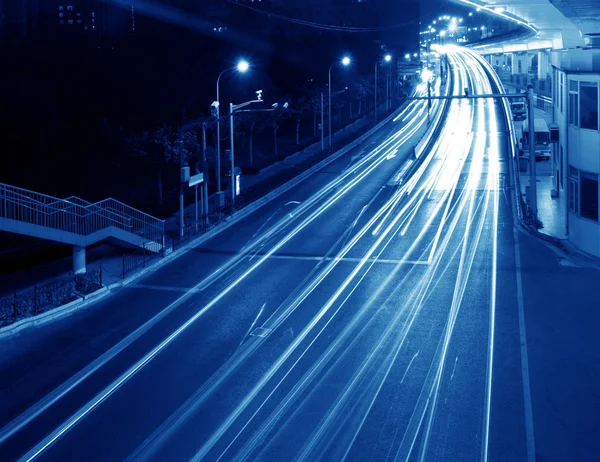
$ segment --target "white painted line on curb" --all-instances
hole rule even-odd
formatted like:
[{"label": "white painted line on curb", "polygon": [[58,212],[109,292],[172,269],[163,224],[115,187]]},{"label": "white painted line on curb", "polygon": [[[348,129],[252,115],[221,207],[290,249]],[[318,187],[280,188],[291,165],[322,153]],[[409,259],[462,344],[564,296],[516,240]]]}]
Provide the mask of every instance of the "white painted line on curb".
[{"label": "white painted line on curb", "polygon": [[520,247],[517,228],[513,228],[515,255],[517,294],[520,344],[522,383],[524,403],[524,411],[526,435],[527,453],[527,458],[528,462],[535,462],[536,458],[531,393],[529,372],[527,343],[524,310],[524,303],[522,287],[522,281],[521,260]]}]

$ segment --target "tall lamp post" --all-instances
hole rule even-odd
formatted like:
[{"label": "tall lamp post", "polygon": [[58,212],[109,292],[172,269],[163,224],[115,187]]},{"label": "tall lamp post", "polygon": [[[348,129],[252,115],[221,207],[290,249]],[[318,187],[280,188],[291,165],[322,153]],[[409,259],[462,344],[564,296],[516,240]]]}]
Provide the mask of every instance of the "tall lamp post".
[{"label": "tall lamp post", "polygon": [[[374,87],[375,85],[374,92],[374,103],[375,109],[374,107],[375,115],[375,120],[377,120],[377,102],[378,82],[377,77],[380,60],[378,59],[375,63],[375,74]],[[392,57],[388,54],[384,56],[384,61],[387,63],[391,62]],[[387,88],[387,80],[386,82],[386,90]]]},{"label": "tall lamp post", "polygon": [[231,212],[233,213],[235,203],[236,189],[236,177],[235,173],[234,150],[234,119],[233,121],[234,112],[244,107],[257,102],[262,102],[262,90],[256,91],[257,99],[249,101],[236,105],[231,102],[229,106],[230,132],[230,163],[231,173],[230,178],[231,184],[230,192],[231,190]]},{"label": "tall lamp post", "polygon": [[346,56],[341,61],[337,61],[332,64],[329,68],[328,75],[328,113],[329,125],[328,129],[329,133],[329,150],[332,151],[332,129],[331,98],[331,70],[335,65],[340,63],[344,66],[348,66],[351,62],[350,58]]},{"label": "tall lamp post", "polygon": [[220,196],[221,190],[220,158],[220,124],[219,105],[220,101],[219,86],[220,79],[222,75],[229,71],[236,70],[241,73],[245,73],[249,68],[249,63],[244,60],[240,60],[236,66],[223,70],[219,75],[217,79],[216,86],[216,103],[215,101],[217,124],[217,167],[216,165],[217,173],[217,191]]}]

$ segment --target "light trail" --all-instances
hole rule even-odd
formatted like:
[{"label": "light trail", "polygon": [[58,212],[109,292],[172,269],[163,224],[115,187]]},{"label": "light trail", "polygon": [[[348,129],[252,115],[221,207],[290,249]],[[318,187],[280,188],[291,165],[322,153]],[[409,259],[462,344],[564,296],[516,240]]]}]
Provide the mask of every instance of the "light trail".
[{"label": "light trail", "polygon": [[[261,442],[280,424],[277,434],[295,417],[306,411],[301,394],[325,386],[337,367],[342,367],[358,345],[362,346],[361,359],[345,384],[339,388],[297,455],[298,460],[318,460],[335,442],[346,441],[342,459],[348,458],[391,376],[403,364],[407,338],[422,315],[433,310],[427,303],[439,281],[453,282],[452,300],[443,313],[445,323],[431,361],[426,353],[413,355],[399,382],[417,375],[426,360],[431,362],[413,411],[396,452],[396,433],[388,451],[404,461],[413,455],[419,434],[423,438],[417,458],[425,461],[432,440],[438,437],[433,430],[445,377],[449,374],[449,355],[459,311],[464,310],[463,302],[477,253],[481,248],[487,221],[492,220],[492,261],[483,427],[481,460],[488,461],[494,343],[497,250],[499,149],[497,137],[486,135],[485,118],[495,128],[494,106],[479,100],[478,104],[451,101],[448,121],[433,148],[408,180],[396,188],[369,218],[364,212],[374,203],[375,197],[360,212],[319,263],[265,321],[262,327],[277,330],[319,289],[341,261],[354,264],[337,287],[284,350],[233,407],[191,458],[195,461],[218,455],[218,459],[249,460],[257,450],[264,451]],[[281,249],[351,192],[384,162],[389,161],[401,147],[423,124],[425,105],[411,104],[400,114],[411,121],[337,178],[298,206],[292,216],[284,216],[263,233],[266,221],[241,252],[194,288],[204,288],[242,265],[249,254],[255,259],[224,290],[61,425],[28,453],[29,461],[38,456],[123,385],[208,310],[212,308]],[[265,341],[245,335],[231,358],[146,439],[131,458],[144,458],[153,452],[190,418]],[[455,75],[453,91],[460,94],[465,81],[471,79],[470,88],[486,86],[486,78],[470,54],[457,51],[450,55]],[[352,306],[356,292],[385,251],[399,250],[398,262],[360,306]],[[324,337],[330,345],[311,363],[308,354]],[[427,265],[406,267],[406,263],[419,247]],[[359,344],[373,330],[380,333],[371,345]],[[349,321],[337,322],[345,308],[355,310]],[[247,332],[251,332],[263,312],[264,304]],[[407,300],[388,312],[394,300]],[[300,372],[301,378],[292,383],[292,372]],[[347,257],[354,250],[360,250],[360,257]],[[475,116],[478,122],[477,130],[464,130],[473,126]],[[280,422],[295,403],[292,415]],[[265,420],[257,419],[261,412],[268,413]],[[275,401],[276,392],[283,393],[283,398]],[[461,176],[469,161],[466,179]],[[436,202],[425,208],[426,199]],[[364,214],[366,223],[358,226]],[[405,242],[410,229],[411,242]],[[259,427],[250,433],[252,423]],[[190,296],[191,291],[175,302]]]},{"label": "light trail", "polygon": [[[296,217],[286,217],[257,239],[255,243],[229,261],[151,319],[94,363],[92,368],[86,368],[67,381],[3,428],[0,434],[0,443],[7,439],[34,419],[79,384],[130,344],[193,294],[204,289],[241,263],[249,253],[287,225]],[[313,213],[310,220],[302,222],[300,230],[316,218],[385,160],[387,153],[386,148],[400,146],[423,125],[423,121],[417,121],[414,127],[408,125],[402,128],[341,176],[334,180],[299,207],[298,216],[302,212],[310,210],[316,202],[333,190],[348,177],[354,174],[372,161],[374,161],[358,175],[354,176],[350,184],[335,194],[335,199],[330,199]],[[105,390],[108,395],[100,396],[91,401],[33,449],[25,456],[24,460],[32,460],[64,434],[70,428],[111,394],[148,362],[147,358],[151,359],[178,335],[182,331],[178,329],[175,337],[169,337],[167,344],[161,343],[124,374]],[[185,329],[203,314],[240,282],[268,259],[263,257],[188,321],[181,326]],[[299,230],[298,227],[282,239],[273,249],[278,249],[296,235]]]},{"label": "light trail", "polygon": [[[203,456],[207,454],[208,448],[207,449],[206,444],[196,455],[194,459],[194,460],[198,460],[202,458]],[[269,395],[270,397],[275,390],[278,387],[293,368],[295,366],[292,366],[288,371],[284,377],[273,389]],[[221,455],[221,457],[223,457],[228,447],[229,449],[237,437],[236,437],[231,440],[229,444],[225,450]],[[231,418],[227,420],[230,423],[226,425],[227,429],[232,422],[231,419],[232,416],[235,420],[239,414],[235,415],[235,412],[234,415],[229,417]],[[217,432],[217,437],[219,438],[224,433],[225,429],[221,426],[221,430]],[[246,423],[243,428],[239,431],[237,435],[239,436],[244,429],[249,423],[252,418],[252,416]],[[266,400],[264,400],[262,405],[260,405],[258,409],[253,415],[255,416],[256,414],[262,407],[265,404]],[[250,400],[254,398],[255,394],[253,397],[251,393],[251,395],[246,397],[250,399]],[[305,349],[305,351],[302,355],[297,361],[299,361],[303,355],[306,351]],[[476,172],[476,171],[473,167],[472,172]],[[242,413],[241,412],[238,407],[238,412]],[[332,415],[328,413],[329,418]],[[485,212],[484,214],[481,216],[485,216]],[[457,217],[461,215],[457,214]],[[246,455],[249,452],[245,452]],[[456,221],[453,223],[456,224]],[[267,397],[268,401],[269,397]],[[311,441],[315,441],[314,439]],[[464,239],[463,242],[465,241]],[[213,443],[215,442],[214,440]]]}]

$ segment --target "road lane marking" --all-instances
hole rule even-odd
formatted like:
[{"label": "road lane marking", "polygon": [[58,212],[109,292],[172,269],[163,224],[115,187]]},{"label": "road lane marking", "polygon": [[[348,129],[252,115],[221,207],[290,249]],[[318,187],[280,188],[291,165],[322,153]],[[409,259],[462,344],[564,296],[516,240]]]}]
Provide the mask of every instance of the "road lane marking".
[{"label": "road lane marking", "polygon": [[[23,460],[31,460],[37,457],[72,427],[107,398],[165,347],[194,321],[219,301],[234,287],[255,269],[299,232],[367,176],[385,160],[385,154],[396,145],[400,145],[412,136],[425,122],[421,121],[407,133],[404,133],[408,126],[402,128],[394,136],[387,139],[354,167],[353,172],[366,165],[365,170],[338,191],[291,232],[272,248],[274,249],[263,257],[240,277],[160,344],[99,394],[27,453]],[[0,432],[0,442],[5,440],[40,414],[120,352],[135,339],[132,334],[56,389],[22,414]],[[194,292],[188,291],[134,332],[138,337]],[[345,174],[334,180],[303,204],[306,210],[341,183],[349,175]],[[235,266],[243,256],[232,259],[233,264],[226,264],[195,286],[194,290],[205,289],[207,280],[213,282],[220,277],[228,266]],[[257,243],[266,240],[289,223],[284,220],[260,238]],[[381,157],[376,156],[388,149]],[[370,160],[374,160],[372,164],[367,165]]]},{"label": "road lane marking", "polygon": [[266,305],[266,301],[260,309],[256,317],[253,321],[250,327],[247,332],[242,338],[238,347],[239,348],[241,347],[243,343],[249,335],[254,335],[253,329],[256,324]]},{"label": "road lane marking", "polygon": [[174,292],[191,293],[200,293],[203,291],[194,287],[182,287],[161,285],[151,284],[138,284],[132,283],[127,286],[127,288],[151,290],[166,291]]},{"label": "road lane marking", "polygon": [[517,227],[513,227],[515,253],[517,294],[519,326],[521,365],[523,395],[524,401],[525,426],[526,432],[527,456],[528,462],[535,462],[536,458],[534,431],[529,370],[525,319],[524,314],[524,301],[522,287],[521,255]]},{"label": "road lane marking", "polygon": [[405,372],[404,373],[400,382],[400,384],[402,384],[411,366],[414,361],[418,356],[420,350],[418,351],[417,351],[410,361]]},{"label": "road lane marking", "polygon": [[[262,327],[257,327],[250,335],[254,337],[266,338],[272,331],[272,329],[270,329]],[[291,332],[293,337],[293,329]],[[287,330],[289,331],[291,328]]]}]

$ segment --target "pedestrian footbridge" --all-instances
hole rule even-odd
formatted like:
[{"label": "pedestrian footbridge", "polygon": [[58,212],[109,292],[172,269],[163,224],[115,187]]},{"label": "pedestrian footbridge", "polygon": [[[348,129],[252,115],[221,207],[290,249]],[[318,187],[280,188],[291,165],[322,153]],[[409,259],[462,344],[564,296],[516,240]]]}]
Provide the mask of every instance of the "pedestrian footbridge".
[{"label": "pedestrian footbridge", "polygon": [[112,198],[92,203],[74,196],[62,199],[46,195],[6,184],[0,183],[0,231],[20,234],[57,242],[73,246],[73,265],[75,273],[85,272],[85,247],[110,238],[153,252],[161,252],[164,244],[164,220],[153,217]]}]

